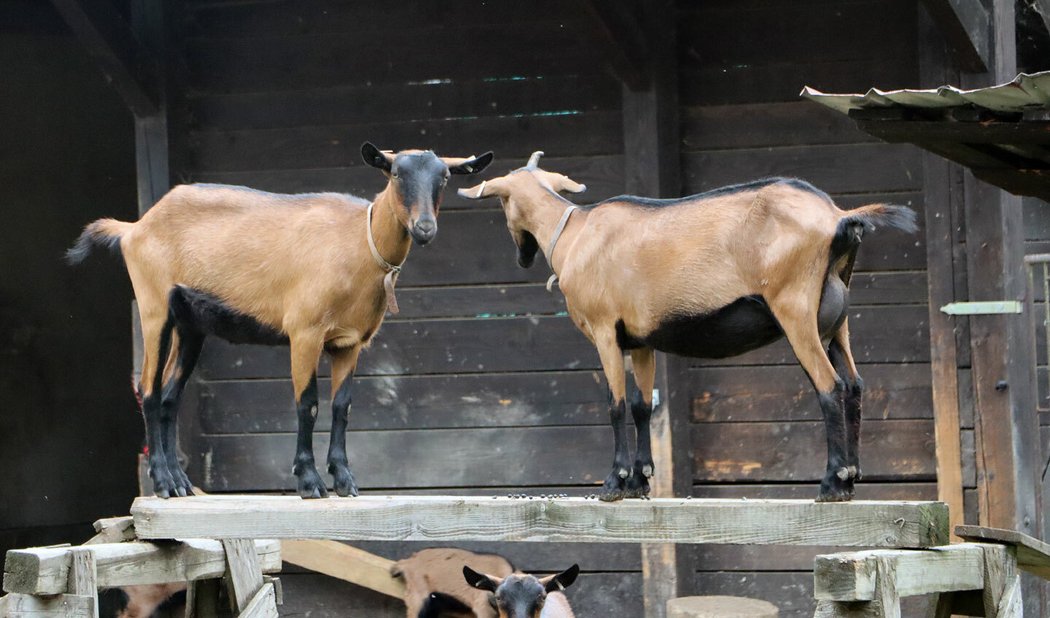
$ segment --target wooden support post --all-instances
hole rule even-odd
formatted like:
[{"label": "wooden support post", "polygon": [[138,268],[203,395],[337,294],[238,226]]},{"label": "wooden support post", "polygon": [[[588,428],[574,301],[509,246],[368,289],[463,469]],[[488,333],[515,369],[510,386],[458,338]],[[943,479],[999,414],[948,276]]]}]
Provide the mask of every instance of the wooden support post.
[{"label": "wooden support post", "polygon": [[[923,160],[929,313],[931,381],[933,402],[938,499],[948,505],[952,531],[963,522],[964,513],[958,384],[958,364],[955,327],[955,319],[940,312],[939,308],[955,300],[955,268],[954,251],[955,225],[952,205],[951,176],[962,172],[937,155],[924,151]],[[930,17],[920,12],[919,40],[926,43],[920,45],[920,75],[924,87],[935,87],[952,82],[953,72],[948,69],[945,50],[934,43],[936,32]]]},{"label": "wooden support post", "polygon": [[958,67],[966,71],[977,72],[985,71],[990,65],[990,52],[987,34],[989,26],[989,14],[980,0],[922,0],[924,4],[944,36],[953,52],[952,56]]},{"label": "wooden support post", "polygon": [[44,618],[49,617],[72,618],[93,618],[97,616],[96,603],[93,597],[68,594],[62,594],[43,597],[31,595],[13,593],[0,598],[0,615],[4,618]]},{"label": "wooden support post", "polygon": [[403,599],[405,594],[405,586],[403,581],[390,575],[395,562],[336,541],[324,540],[287,540],[282,542],[281,549],[282,559],[286,562],[293,564],[373,590],[398,599]]},{"label": "wooden support post", "polygon": [[82,548],[73,548],[71,552],[71,566],[69,571],[68,586],[70,594],[86,597],[93,599],[93,617],[98,618],[98,582],[95,555],[92,551]]},{"label": "wooden support post", "polygon": [[219,598],[221,583],[220,579],[204,579],[190,582],[187,592],[186,611],[186,618],[216,618],[221,615],[219,604]]},{"label": "wooden support post", "polygon": [[223,539],[222,544],[226,554],[226,582],[232,608],[237,612],[243,612],[263,586],[263,578],[259,560],[253,541],[246,539]]},{"label": "wooden support post", "polygon": [[265,583],[243,608],[239,615],[240,618],[278,618],[277,603],[276,598],[275,587],[273,583]]},{"label": "wooden support post", "polygon": [[[633,44],[622,37],[616,42],[623,49],[633,48],[644,53],[642,61],[643,79],[629,79],[621,70],[624,149],[625,189],[627,193],[653,197],[676,197],[680,194],[679,129],[675,44],[674,3],[667,0],[639,4],[641,12],[637,27],[642,37],[641,44]],[[651,488],[653,497],[667,498],[688,493],[688,423],[689,402],[670,394],[677,380],[668,373],[676,373],[676,362],[661,354],[657,364],[657,389],[661,395],[661,402],[654,410],[651,422],[651,434],[655,467]],[[643,599],[646,618],[664,618],[668,600],[688,593],[688,584],[692,581],[691,551],[678,549],[672,544],[642,544]],[[607,3],[596,1],[591,5],[597,7]]]},{"label": "wooden support post", "polygon": [[896,588],[898,596],[905,596],[982,589],[984,585],[984,553],[982,546],[974,544],[959,544],[922,551],[906,550],[877,550],[816,556],[814,573],[814,595],[816,599],[849,602],[878,600],[878,581],[882,574],[879,569],[888,570],[896,574],[897,580]]}]

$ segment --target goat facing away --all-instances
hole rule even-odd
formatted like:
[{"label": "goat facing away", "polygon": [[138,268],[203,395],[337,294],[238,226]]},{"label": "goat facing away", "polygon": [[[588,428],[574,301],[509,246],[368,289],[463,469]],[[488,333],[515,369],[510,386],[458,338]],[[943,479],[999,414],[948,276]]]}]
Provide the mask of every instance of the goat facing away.
[{"label": "goat facing away", "polygon": [[406,618],[497,618],[496,610],[489,603],[490,593],[472,587],[464,580],[462,569],[465,565],[499,577],[506,577],[514,572],[514,566],[505,558],[495,554],[476,553],[457,548],[438,547],[421,550],[395,563],[390,573],[405,583]]},{"label": "goat facing away", "polygon": [[440,158],[430,151],[386,152],[366,142],[361,148],[365,163],[382,171],[389,182],[372,202],[345,194],[323,193],[290,195],[269,193],[236,186],[199,184],[175,186],[135,223],[104,219],[90,223],[66,257],[71,264],[81,262],[95,246],[106,246],[122,254],[137,301],[143,336],[143,358],[139,388],[145,418],[150,472],[156,496],[191,495],[192,486],[175,455],[178,400],[197,362],[206,335],[215,335],[231,342],[289,346],[298,429],[293,471],[301,498],[327,497],[327,489],[315,466],[312,441],[318,403],[316,376],[321,352],[329,353],[332,372],[332,424],[327,463],[338,496],[358,495],[345,447],[352,378],[360,351],[369,344],[381,324],[388,306],[395,313],[394,283],[413,241],[422,246],[434,238],[438,210],[449,175],[481,172],[492,161],[492,152],[469,158]]},{"label": "goat facing away", "polygon": [[563,572],[541,578],[521,573],[514,573],[502,578],[476,572],[468,566],[463,566],[463,576],[472,587],[492,593],[489,599],[490,604],[496,611],[499,618],[574,618],[574,614],[563,591],[574,582],[579,574],[579,566],[574,564]]},{"label": "goat facing away", "polygon": [[[742,354],[786,337],[817,393],[826,429],[828,458],[817,501],[847,501],[854,495],[854,482],[860,478],[859,441],[863,385],[850,350],[847,314],[849,281],[861,238],[877,224],[915,232],[915,212],[903,206],[872,204],[849,211],[838,209],[826,193],[799,179],[769,178],[668,201],[621,195],[591,206],[577,207],[559,194],[582,192],[586,187],[565,176],[536,167],[542,152],[534,153],[525,167],[458,192],[467,199],[500,198],[522,267],[530,266],[541,247],[563,293],[571,319],[596,347],[612,396],[610,418],[614,433],[614,464],[598,495],[608,501],[648,495],[653,468],[649,429],[655,369],[655,350],[696,358],[723,358]],[[627,444],[624,354],[629,352],[638,390],[629,406],[637,429],[636,457],[632,465]]]}]

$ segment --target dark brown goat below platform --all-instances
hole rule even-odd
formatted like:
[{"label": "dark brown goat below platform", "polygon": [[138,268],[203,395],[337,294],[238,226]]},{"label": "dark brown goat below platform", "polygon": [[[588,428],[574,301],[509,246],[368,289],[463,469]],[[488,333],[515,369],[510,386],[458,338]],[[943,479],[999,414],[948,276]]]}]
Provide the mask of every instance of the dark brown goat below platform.
[{"label": "dark brown goat below platform", "polygon": [[[655,350],[702,358],[724,358],[744,353],[786,337],[817,392],[827,431],[828,459],[818,501],[850,500],[860,475],[859,448],[862,384],[850,350],[847,314],[849,279],[862,236],[879,224],[915,232],[915,212],[903,206],[872,204],[849,211],[838,209],[826,193],[801,180],[774,177],[668,201],[621,195],[592,206],[576,207],[559,193],[580,193],[585,187],[563,175],[538,169],[539,151],[521,168],[458,193],[467,199],[500,198],[522,267],[530,266],[541,247],[560,284],[571,319],[596,347],[612,394],[610,416],[615,438],[614,463],[599,495],[604,501],[646,496],[653,469],[649,427],[655,371]],[[625,355],[629,351],[639,392],[630,405],[637,432],[637,454],[632,466],[627,445]]]},{"label": "dark brown goat below platform", "polygon": [[150,473],[157,496],[192,494],[192,487],[175,454],[178,400],[199,356],[206,335],[215,335],[232,342],[290,346],[292,380],[298,418],[298,437],[293,469],[302,498],[326,497],[328,491],[315,466],[312,439],[318,404],[316,374],[320,355],[325,350],[331,358],[333,413],[328,463],[338,495],[357,495],[345,448],[352,376],[361,350],[369,345],[393,302],[393,282],[414,241],[423,246],[437,233],[436,217],[449,175],[481,172],[492,160],[492,153],[465,159],[438,158],[432,151],[385,152],[366,142],[361,151],[366,163],[383,171],[389,182],[372,202],[345,194],[327,193],[284,195],[225,185],[183,185],[175,187],[135,223],[104,219],[89,224],[67,256],[71,264],[83,260],[95,245],[109,246],[123,256],[137,300],[143,335],[143,354],[140,390],[146,423]]}]

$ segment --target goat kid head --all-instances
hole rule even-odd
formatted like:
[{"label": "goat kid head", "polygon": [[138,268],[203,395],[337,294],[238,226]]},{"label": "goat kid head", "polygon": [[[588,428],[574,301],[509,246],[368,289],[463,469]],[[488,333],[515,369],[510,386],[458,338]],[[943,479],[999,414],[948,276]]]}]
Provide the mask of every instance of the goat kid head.
[{"label": "goat kid head", "polygon": [[438,157],[432,151],[408,150],[396,153],[380,150],[370,142],[365,142],[360,150],[365,163],[383,171],[388,179],[388,188],[392,188],[402,208],[395,209],[398,220],[418,245],[425,245],[433,239],[437,232],[436,216],[439,209],[444,189],[451,174],[473,174],[483,171],[491,162],[494,156],[491,151],[477,157],[463,158]]},{"label": "goat kid head", "polygon": [[580,193],[586,190],[586,186],[576,182],[564,175],[537,168],[539,158],[545,154],[541,151],[535,151],[525,166],[517,169],[504,176],[488,180],[476,186],[457,190],[460,197],[475,200],[493,197],[499,197],[506,215],[508,228],[518,248],[518,264],[525,269],[533,264],[539,245],[530,231],[536,223],[531,218],[531,205],[533,199],[542,199],[545,195],[567,193]]},{"label": "goat kid head", "polygon": [[499,618],[539,618],[548,593],[563,590],[572,584],[580,573],[578,565],[574,564],[563,572],[541,578],[519,573],[511,574],[504,578],[500,578],[477,572],[467,566],[463,567],[464,578],[470,586],[492,593],[488,602],[498,611]]}]

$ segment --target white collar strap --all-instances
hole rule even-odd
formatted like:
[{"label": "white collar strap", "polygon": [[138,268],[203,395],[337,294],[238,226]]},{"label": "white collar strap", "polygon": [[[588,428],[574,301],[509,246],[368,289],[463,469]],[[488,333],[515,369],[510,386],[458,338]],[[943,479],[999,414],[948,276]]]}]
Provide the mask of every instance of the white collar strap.
[{"label": "white collar strap", "polygon": [[366,225],[368,246],[375,261],[386,273],[384,280],[384,289],[386,294],[387,308],[393,314],[399,313],[399,309],[394,292],[394,286],[397,277],[401,272],[404,260],[398,265],[394,265],[385,260],[381,255],[378,250],[374,240],[371,223],[374,202],[368,204]]},{"label": "white collar strap", "polygon": [[552,273],[547,282],[546,288],[548,292],[551,292],[554,284],[557,280],[558,276],[553,267],[553,257],[555,248],[560,237],[564,230],[571,215],[577,208],[575,205],[568,205],[563,213],[554,231],[547,250],[547,259],[551,269]]}]

